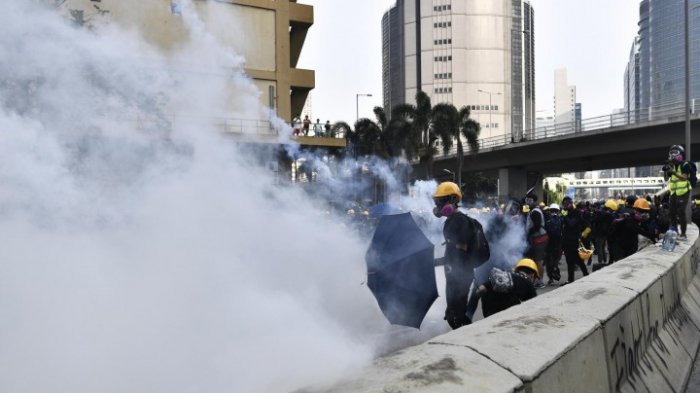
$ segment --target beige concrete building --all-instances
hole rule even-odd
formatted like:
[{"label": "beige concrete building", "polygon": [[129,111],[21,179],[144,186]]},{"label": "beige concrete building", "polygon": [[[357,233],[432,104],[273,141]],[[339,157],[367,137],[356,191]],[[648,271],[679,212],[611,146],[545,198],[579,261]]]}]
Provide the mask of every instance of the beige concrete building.
[{"label": "beige concrete building", "polygon": [[528,0],[397,0],[395,4],[385,15],[382,22],[384,47],[384,100],[385,110],[403,102],[412,102],[420,89],[429,95],[433,104],[444,102],[471,108],[471,116],[482,125],[481,139],[499,138],[519,140],[535,127],[534,52],[534,12]]},{"label": "beige concrete building", "polygon": [[555,94],[554,98],[555,110],[555,123],[562,127],[574,124],[576,117],[576,87],[568,85],[567,75],[567,71],[565,68],[555,69]]},{"label": "beige concrete building", "polygon": [[[295,115],[301,113],[308,94],[315,86],[315,71],[296,68],[307,32],[314,22],[313,6],[298,3],[294,0],[195,0],[194,4],[205,25],[206,30],[214,35],[224,46],[233,48],[235,52],[245,58],[245,70],[261,93],[260,98],[262,104],[276,110],[278,116],[289,123]],[[159,48],[166,53],[175,49],[190,36],[180,11],[181,7],[178,0],[69,0],[62,4],[64,8],[81,11],[80,16],[88,26],[114,22],[128,30],[137,30],[147,42]],[[193,58],[178,66],[215,73],[220,66],[214,58]],[[225,77],[226,71],[219,74]]]}]

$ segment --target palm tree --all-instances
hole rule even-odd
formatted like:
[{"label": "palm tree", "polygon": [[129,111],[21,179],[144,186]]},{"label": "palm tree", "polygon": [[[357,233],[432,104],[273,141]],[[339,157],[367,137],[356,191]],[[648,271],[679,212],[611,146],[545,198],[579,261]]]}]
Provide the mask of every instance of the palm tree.
[{"label": "palm tree", "polygon": [[478,138],[481,129],[479,123],[470,118],[470,109],[465,106],[458,111],[454,105],[445,103],[441,103],[433,107],[431,115],[432,121],[432,127],[435,134],[439,136],[443,149],[443,154],[447,155],[451,150],[454,143],[456,142],[456,149],[458,163],[457,178],[457,182],[461,188],[462,180],[462,173],[464,157],[464,149],[461,138],[465,139],[471,151],[477,152],[479,148],[478,142]]},{"label": "palm tree", "polygon": [[410,161],[417,157],[420,144],[420,134],[415,131],[411,118],[403,104],[392,109],[392,113],[391,120],[388,120],[383,108],[379,107],[375,107],[374,112],[377,118],[377,123],[382,130],[381,139],[387,155],[392,158],[404,156]]},{"label": "palm tree", "polygon": [[344,122],[338,122],[333,125],[331,129],[331,135],[334,136],[340,133],[344,134],[347,144],[347,152],[356,159],[367,156],[373,155],[385,158],[387,156],[382,137],[382,128],[378,124],[367,118],[363,118],[354,123],[354,127],[350,127],[350,125]]},{"label": "palm tree", "polygon": [[430,97],[424,91],[419,91],[416,95],[416,105],[406,104],[402,104],[398,105],[392,109],[392,121],[397,116],[410,123],[411,129],[409,135],[404,135],[406,138],[404,142],[408,151],[415,152],[419,159],[419,165],[423,168],[426,180],[432,178],[432,168],[435,154],[437,153],[436,143],[438,139],[431,130],[432,112]]}]

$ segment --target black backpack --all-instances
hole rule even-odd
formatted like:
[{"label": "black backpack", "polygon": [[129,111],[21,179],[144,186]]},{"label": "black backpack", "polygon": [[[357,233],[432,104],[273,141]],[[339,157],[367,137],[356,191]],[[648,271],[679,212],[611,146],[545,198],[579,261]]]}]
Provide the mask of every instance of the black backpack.
[{"label": "black backpack", "polygon": [[469,221],[472,227],[472,235],[467,246],[467,253],[476,261],[480,264],[482,264],[489,260],[490,256],[490,247],[486,238],[483,227],[477,220],[465,215]]},{"label": "black backpack", "polygon": [[549,215],[546,219],[545,225],[545,229],[549,237],[555,239],[560,239],[562,236],[562,225],[561,218],[557,215]]},{"label": "black backpack", "polygon": [[690,165],[691,171],[690,170],[689,180],[692,188],[695,188],[697,184],[697,167],[694,162],[686,161],[686,163]]}]

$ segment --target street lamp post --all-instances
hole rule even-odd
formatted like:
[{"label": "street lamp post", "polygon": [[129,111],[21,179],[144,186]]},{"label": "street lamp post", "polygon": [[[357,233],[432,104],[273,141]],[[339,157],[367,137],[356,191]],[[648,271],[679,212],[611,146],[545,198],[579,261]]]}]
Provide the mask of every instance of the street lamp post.
[{"label": "street lamp post", "polygon": [[685,40],[684,44],[685,56],[685,133],[685,157],[689,162],[691,159],[691,135],[690,112],[690,52],[689,48],[690,44],[689,37],[689,0],[684,0],[684,11],[685,17],[684,24],[685,32],[684,30]]},{"label": "street lamp post", "polygon": [[372,97],[372,94],[356,94],[356,121],[359,120],[359,97],[362,96],[368,97]]},{"label": "street lamp post", "polygon": [[492,102],[492,94],[501,95],[501,92],[495,93],[488,92],[480,89],[478,91],[489,95],[489,127],[490,131],[492,127],[493,126],[492,119],[492,107],[493,109]]},{"label": "street lamp post", "polygon": [[[529,30],[524,30],[521,32],[527,36],[527,41],[528,45],[527,50],[527,55],[523,55],[523,60],[527,62],[527,67],[525,67],[527,74],[525,77],[526,82],[523,91],[525,105],[529,113],[528,113],[530,120],[526,125],[529,129],[531,135],[530,139],[534,138],[534,131],[531,122],[535,120],[536,115],[535,115],[534,89],[532,77],[534,71],[532,44],[533,46],[531,31]],[[523,40],[523,51],[525,54],[525,40]],[[528,86],[530,90],[530,97],[527,96]],[[529,101],[529,108],[527,108],[527,104]]]},{"label": "street lamp post", "polygon": [[455,174],[456,176],[455,172],[453,172],[447,169],[443,169],[443,171],[452,175],[453,183],[455,182]]}]

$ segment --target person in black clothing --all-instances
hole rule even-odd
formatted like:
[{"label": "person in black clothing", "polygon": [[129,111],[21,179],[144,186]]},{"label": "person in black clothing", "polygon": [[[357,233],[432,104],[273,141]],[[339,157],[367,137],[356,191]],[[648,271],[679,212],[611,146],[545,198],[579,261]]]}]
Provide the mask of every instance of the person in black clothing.
[{"label": "person in black clothing", "polygon": [[443,229],[443,234],[445,241],[445,254],[441,261],[436,261],[436,265],[444,264],[444,269],[446,281],[446,300],[447,306],[444,318],[454,330],[471,323],[471,321],[467,314],[469,293],[471,284],[474,279],[474,268],[478,267],[478,263],[471,258],[467,251],[467,245],[472,234],[472,226],[468,217],[457,210],[458,204],[462,196],[461,190],[454,182],[444,182],[439,185],[434,196],[435,206],[433,211],[436,217],[447,217]]},{"label": "person in black clothing", "polygon": [[[549,239],[549,237],[544,227],[544,214],[540,207],[535,204],[537,197],[535,194],[528,194],[524,201],[530,210],[527,215],[526,220],[526,236],[528,243],[528,249],[525,256],[535,261],[538,267],[538,271],[544,271],[544,260],[545,252]],[[539,278],[535,283],[535,288],[542,288],[546,285]]]},{"label": "person in black clothing", "polygon": [[[590,224],[593,220],[593,213],[590,202],[586,201],[583,206],[581,210],[582,218],[583,216],[584,221]],[[592,236],[589,236],[589,233],[585,233],[581,235],[581,240],[583,247],[587,249],[591,249],[592,241]],[[587,262],[590,267],[592,260],[590,257]],[[593,227],[590,231],[592,232]]]},{"label": "person in black clothing", "polygon": [[687,221],[686,214],[686,208],[693,189],[690,181],[692,169],[689,162],[683,160],[684,148],[679,145],[673,145],[669,150],[669,155],[667,164],[663,166],[664,175],[664,179],[669,181],[670,206],[669,210],[670,224],[671,227],[680,229],[679,238],[686,238]]},{"label": "person in black clothing", "polygon": [[576,209],[570,197],[565,197],[562,202],[561,207],[567,211],[567,215],[562,219],[562,246],[566,260],[568,273],[567,282],[562,285],[574,282],[575,266],[580,268],[585,277],[589,274],[585,264],[581,259],[578,253],[579,243],[583,234],[590,232],[590,225],[584,220],[580,211]]},{"label": "person in black clothing", "polygon": [[545,252],[545,266],[547,275],[549,279],[548,285],[554,285],[554,282],[561,280],[561,274],[558,265],[561,258],[562,230],[562,218],[560,214],[560,208],[558,204],[553,203],[545,215],[545,229],[549,237],[549,240]]},{"label": "person in black clothing", "polygon": [[649,220],[649,203],[644,199],[637,199],[633,205],[633,209],[636,213],[632,215],[627,215],[618,219],[619,231],[617,242],[617,256],[620,260],[632,255],[638,251],[638,236],[642,235],[648,238],[654,243],[656,240],[656,235],[652,232],[646,231],[641,225],[642,220]]},{"label": "person in black clothing", "polygon": [[526,301],[537,296],[533,282],[539,279],[539,274],[536,263],[530,259],[522,259],[516,266],[513,272],[508,272],[495,268],[493,269],[487,282],[478,288],[478,293],[481,298],[482,304],[482,311],[485,318],[516,305]]},{"label": "person in black clothing", "polygon": [[595,254],[597,255],[597,262],[600,263],[606,264],[608,260],[607,255],[605,250],[605,246],[612,222],[614,219],[614,212],[617,211],[618,207],[617,203],[613,200],[607,200],[605,203],[595,215],[593,221],[593,230]]}]

